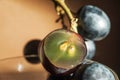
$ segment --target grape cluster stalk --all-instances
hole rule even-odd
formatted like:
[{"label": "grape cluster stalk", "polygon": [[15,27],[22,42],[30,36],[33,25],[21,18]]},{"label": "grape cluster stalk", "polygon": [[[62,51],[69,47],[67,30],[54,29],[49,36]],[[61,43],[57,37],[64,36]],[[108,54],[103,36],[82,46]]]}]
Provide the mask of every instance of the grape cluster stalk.
[{"label": "grape cluster stalk", "polygon": [[109,18],[105,12],[101,9],[96,6],[90,5],[86,5],[80,8],[80,9],[73,17],[73,14],[66,4],[65,1],[66,0],[52,0],[55,5],[55,9],[57,13],[61,18],[62,22],[64,22],[63,19],[64,18],[63,16],[67,16],[68,20],[69,20],[70,26],[67,26],[67,28],[61,27],[61,29],[58,29],[53,31],[46,36],[42,41],[38,49],[39,51],[39,57],[41,62],[43,66],[50,74],[48,78],[48,80],[119,80],[118,76],[117,75],[112,69],[107,66],[96,61],[93,61],[92,59],[95,55],[96,48],[95,43],[95,41],[99,41],[103,39],[109,34],[110,30],[110,22]]}]

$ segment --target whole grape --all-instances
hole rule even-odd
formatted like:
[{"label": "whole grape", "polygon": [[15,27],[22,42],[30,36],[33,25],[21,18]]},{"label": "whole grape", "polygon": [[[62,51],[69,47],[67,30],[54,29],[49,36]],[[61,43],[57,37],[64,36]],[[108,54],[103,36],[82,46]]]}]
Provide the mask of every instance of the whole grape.
[{"label": "whole grape", "polygon": [[118,80],[118,77],[114,75],[116,75],[111,69],[104,65],[100,63],[96,62],[90,62],[92,63],[87,63],[82,66],[84,67],[80,67],[75,74],[74,79],[72,80]]},{"label": "whole grape", "polygon": [[109,18],[105,12],[101,9],[95,6],[91,5],[85,5],[87,6],[83,6],[78,13],[79,14],[78,17],[80,21],[81,27],[82,25],[83,33],[82,35],[87,39],[94,40],[101,40],[105,38],[109,33],[110,31],[110,22]]},{"label": "whole grape", "polygon": [[85,58],[86,54],[86,47],[84,41],[80,35],[74,32],[67,30],[63,29],[59,29],[57,30],[56,30],[47,35],[42,42],[42,43],[39,50],[40,50],[40,58],[41,62],[47,71],[48,70],[50,73],[55,74],[61,74],[66,72],[68,73],[74,71],[78,65],[82,63]]},{"label": "whole grape", "polygon": [[87,50],[87,54],[86,58],[88,59],[92,59],[95,55],[96,47],[94,41],[89,40],[85,41],[85,42]]}]

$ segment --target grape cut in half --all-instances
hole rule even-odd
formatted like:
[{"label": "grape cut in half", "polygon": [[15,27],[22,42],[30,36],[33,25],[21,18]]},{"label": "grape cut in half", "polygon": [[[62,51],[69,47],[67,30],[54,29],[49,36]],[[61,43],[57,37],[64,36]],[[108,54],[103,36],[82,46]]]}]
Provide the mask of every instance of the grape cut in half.
[{"label": "grape cut in half", "polygon": [[56,30],[47,35],[43,41],[41,46],[40,49],[40,58],[42,63],[46,70],[47,69],[50,73],[55,74],[61,74],[66,72],[70,72],[74,71],[74,70],[78,65],[82,63],[86,55],[86,47],[84,41],[81,36],[76,33],[68,30],[63,29],[59,29],[57,30]]}]

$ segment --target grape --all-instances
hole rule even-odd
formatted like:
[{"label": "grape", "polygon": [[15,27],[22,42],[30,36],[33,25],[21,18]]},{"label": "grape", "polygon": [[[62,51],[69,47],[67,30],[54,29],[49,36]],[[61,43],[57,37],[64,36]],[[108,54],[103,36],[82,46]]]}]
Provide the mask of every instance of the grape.
[{"label": "grape", "polygon": [[80,67],[76,72],[74,78],[76,80],[118,80],[118,77],[114,75],[116,75],[111,69],[104,65],[100,63],[96,62],[89,62],[83,65],[83,67]]},{"label": "grape", "polygon": [[83,6],[78,13],[79,15],[78,16],[80,17],[78,17],[83,30],[82,36],[83,34],[84,38],[92,40],[98,40],[96,41],[104,39],[109,33],[110,31],[110,22],[109,18],[105,12],[101,9],[95,6],[89,5],[85,5],[87,6]]},{"label": "grape", "polygon": [[76,33],[68,30],[63,29],[59,29],[57,30],[56,30],[47,35],[42,42],[40,49],[40,59],[43,65],[46,69],[47,70],[51,73],[54,74],[64,73],[66,72],[73,71],[78,65],[82,63],[86,55],[86,47],[84,41],[81,36]]},{"label": "grape", "polygon": [[92,59],[93,58],[95,54],[96,48],[94,41],[88,40],[86,41],[85,42],[87,50],[87,53],[86,58],[88,59]]}]

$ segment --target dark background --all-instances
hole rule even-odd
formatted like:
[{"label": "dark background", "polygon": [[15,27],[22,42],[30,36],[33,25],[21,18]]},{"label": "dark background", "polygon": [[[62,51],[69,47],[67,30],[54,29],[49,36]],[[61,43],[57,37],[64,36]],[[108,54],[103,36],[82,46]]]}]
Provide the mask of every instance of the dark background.
[{"label": "dark background", "polygon": [[120,26],[120,1],[118,0],[66,0],[67,5],[70,7],[73,12],[75,12],[80,9],[80,7],[84,5],[89,4],[96,6],[97,6],[106,12],[110,19],[111,23],[111,31],[109,35],[104,39],[100,41],[97,41],[96,44],[96,48],[97,48],[95,57],[92,59],[94,60],[104,64],[108,66],[114,70],[119,76],[120,78],[120,48],[119,50],[120,32],[119,28]]}]

